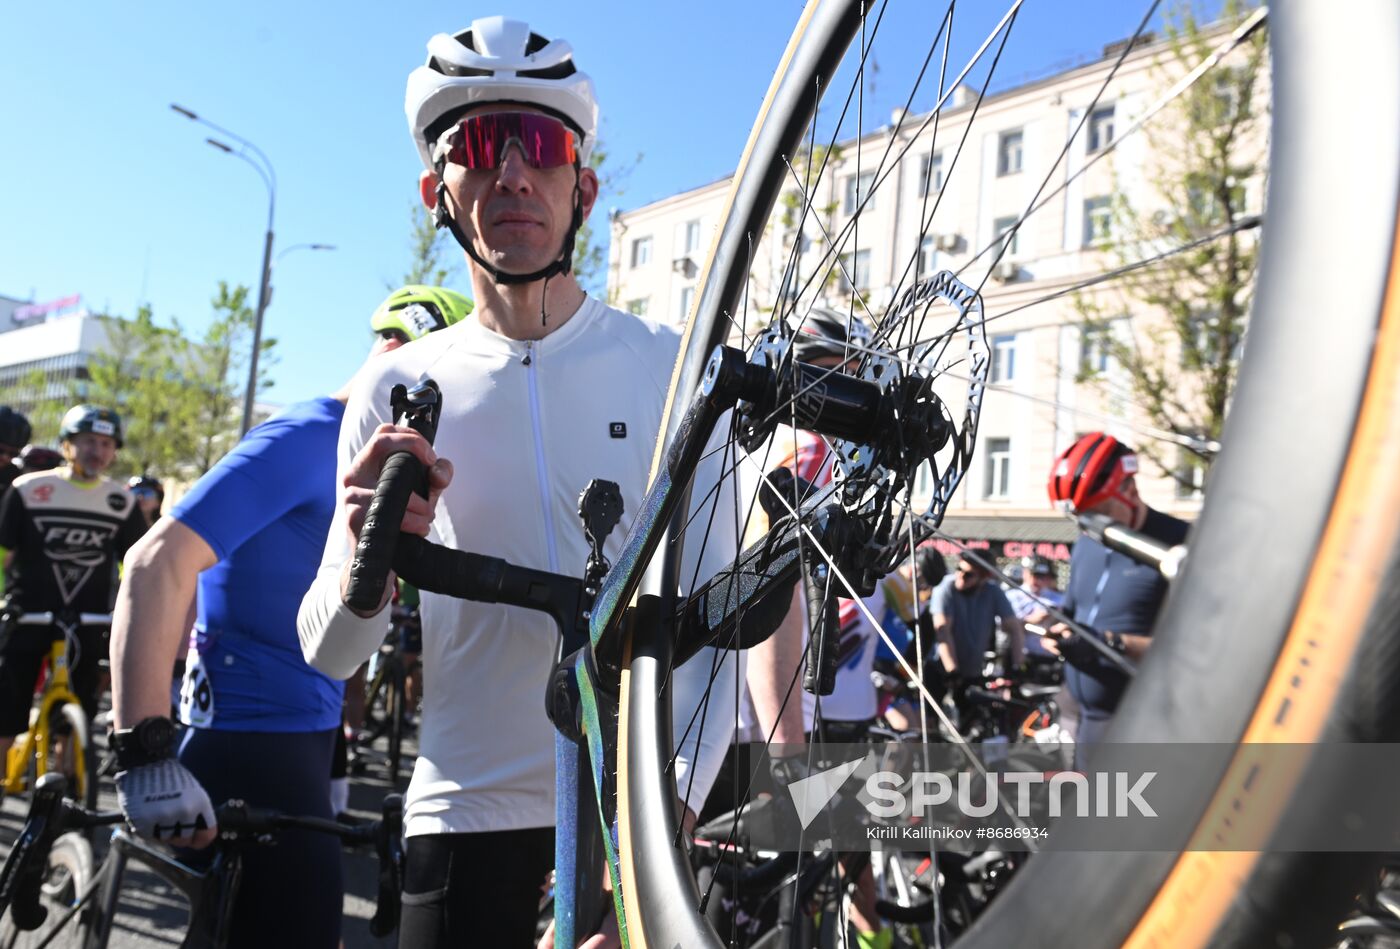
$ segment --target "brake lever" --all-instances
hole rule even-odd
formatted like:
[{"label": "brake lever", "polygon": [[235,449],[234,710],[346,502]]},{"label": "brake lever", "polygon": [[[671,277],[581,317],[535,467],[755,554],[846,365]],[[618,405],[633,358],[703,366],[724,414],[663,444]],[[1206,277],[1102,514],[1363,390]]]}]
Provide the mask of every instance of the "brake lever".
[{"label": "brake lever", "polygon": [[378,886],[375,912],[369,923],[371,933],[377,937],[386,936],[397,928],[400,919],[403,859],[402,832],[402,795],[394,794],[386,797],[382,803],[381,819],[375,838],[375,848],[379,863]]}]

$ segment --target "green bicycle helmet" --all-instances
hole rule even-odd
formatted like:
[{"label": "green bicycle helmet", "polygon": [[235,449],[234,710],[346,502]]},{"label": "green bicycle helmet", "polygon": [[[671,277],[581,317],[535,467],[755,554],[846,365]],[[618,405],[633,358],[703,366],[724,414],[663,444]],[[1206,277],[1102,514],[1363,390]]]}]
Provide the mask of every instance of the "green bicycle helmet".
[{"label": "green bicycle helmet", "polygon": [[377,333],[388,331],[401,331],[410,342],[460,321],[474,310],[473,301],[462,294],[445,288],[423,285],[407,285],[391,293],[379,306],[371,317],[371,327]]},{"label": "green bicycle helmet", "polygon": [[68,440],[78,433],[87,432],[113,437],[119,449],[123,445],[121,419],[117,413],[110,409],[90,404],[79,404],[70,409],[63,417],[59,433],[60,440]]}]

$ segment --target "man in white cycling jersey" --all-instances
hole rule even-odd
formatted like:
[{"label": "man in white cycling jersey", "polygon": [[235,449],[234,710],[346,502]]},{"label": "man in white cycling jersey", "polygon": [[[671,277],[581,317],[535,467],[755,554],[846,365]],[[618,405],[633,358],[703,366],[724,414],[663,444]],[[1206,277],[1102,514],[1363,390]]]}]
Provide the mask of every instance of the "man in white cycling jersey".
[{"label": "man in white cycling jersey", "polygon": [[[341,494],[322,566],[301,607],[299,629],[304,653],[314,667],[347,677],[382,641],[386,614],[358,615],[344,601],[348,556],[386,456],[408,449],[430,467],[429,499],[413,498],[401,527],[440,543],[538,569],[581,576],[589,551],[576,511],[580,491],[593,479],[609,479],[622,487],[625,520],[606,541],[605,553],[616,562],[626,525],[640,508],[680,333],[615,310],[588,296],[569,271],[575,233],[596,202],[599,181],[587,163],[599,124],[592,82],[575,67],[569,44],[533,33],[525,23],[494,16],[428,42],[429,61],[409,76],[405,111],[424,169],[419,182],[422,201],[461,244],[468,261],[477,308],[472,318],[384,359],[356,382],[338,444]],[[556,655],[557,631],[545,614],[424,592],[421,601],[424,681],[420,752],[407,798],[408,856],[400,946],[425,947],[456,945],[524,946],[532,943],[541,885],[553,862],[554,732],[544,712],[543,692]],[[678,783],[708,789],[734,726],[718,703],[710,703],[707,725],[678,743]],[[443,405],[434,446],[391,420],[387,397],[393,383],[413,384],[426,375],[440,385]],[[677,672],[673,690],[677,733],[685,733],[714,658],[703,654]],[[712,562],[700,566],[705,578],[734,556],[734,538],[711,538]],[[732,691],[738,660],[727,656],[718,689]],[[697,502],[717,476],[701,471]]]}]

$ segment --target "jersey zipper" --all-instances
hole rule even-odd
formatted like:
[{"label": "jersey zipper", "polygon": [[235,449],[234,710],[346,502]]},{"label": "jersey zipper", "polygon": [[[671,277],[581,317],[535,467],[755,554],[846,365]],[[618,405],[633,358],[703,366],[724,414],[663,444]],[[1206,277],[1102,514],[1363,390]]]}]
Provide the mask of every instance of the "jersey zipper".
[{"label": "jersey zipper", "polygon": [[537,363],[533,353],[533,341],[527,341],[522,364],[526,369],[530,409],[535,450],[535,455],[542,510],[545,523],[549,568],[552,572],[559,573],[559,561],[556,538],[542,430],[537,374]]}]

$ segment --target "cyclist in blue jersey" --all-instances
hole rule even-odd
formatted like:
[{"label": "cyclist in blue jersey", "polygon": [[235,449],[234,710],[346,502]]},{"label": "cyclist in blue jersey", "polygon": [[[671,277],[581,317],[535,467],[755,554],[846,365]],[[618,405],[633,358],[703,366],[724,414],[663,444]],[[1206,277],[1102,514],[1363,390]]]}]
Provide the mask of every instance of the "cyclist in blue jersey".
[{"label": "cyclist in blue jersey", "polygon": [[[124,813],[140,834],[181,844],[204,845],[216,834],[211,802],[235,798],[286,812],[330,818],[331,758],[340,721],[343,684],[307,666],[298,644],[294,620],[303,593],[315,573],[335,507],[335,449],[349,385],[337,394],[297,404],[249,432],[131,552],[113,626],[113,687],[119,798]],[[255,848],[246,854],[242,885],[232,915],[231,946],[337,947],[343,898],[338,841],[324,834],[283,832],[276,848]],[[198,585],[198,610],[180,698],[180,717],[188,727],[177,753],[169,710],[169,682],[179,644],[189,627]],[[457,294],[428,287],[413,306],[437,309],[434,327],[454,322],[471,310],[471,301]],[[427,332],[402,321],[378,326],[371,359]]]}]

